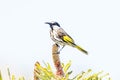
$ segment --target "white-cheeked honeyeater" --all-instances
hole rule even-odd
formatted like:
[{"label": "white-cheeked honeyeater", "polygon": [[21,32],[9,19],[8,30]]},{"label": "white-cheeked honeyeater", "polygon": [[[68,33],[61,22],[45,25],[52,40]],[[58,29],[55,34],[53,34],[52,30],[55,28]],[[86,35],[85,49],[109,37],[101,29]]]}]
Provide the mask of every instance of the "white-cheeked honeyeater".
[{"label": "white-cheeked honeyeater", "polygon": [[75,43],[71,36],[68,35],[63,29],[64,28],[61,28],[60,24],[56,22],[45,22],[45,24],[49,24],[50,28],[51,28],[50,32],[50,36],[53,41],[58,45],[61,45],[63,47],[59,50],[61,51],[64,47],[66,45],[72,46],[72,47],[76,48],[86,54],[88,54],[88,52],[81,47],[76,44]]}]

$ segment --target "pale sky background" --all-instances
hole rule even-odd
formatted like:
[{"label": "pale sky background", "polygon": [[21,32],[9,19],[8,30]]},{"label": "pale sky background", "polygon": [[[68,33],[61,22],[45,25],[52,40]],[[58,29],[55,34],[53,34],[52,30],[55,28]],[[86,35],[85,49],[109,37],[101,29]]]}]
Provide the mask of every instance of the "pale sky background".
[{"label": "pale sky background", "polygon": [[113,79],[114,80],[120,80],[120,54],[120,18],[120,1],[118,0],[0,0],[0,69],[3,73],[4,75],[3,76],[7,75],[6,71],[8,66],[10,69],[11,73],[15,74],[17,76],[25,76],[26,80],[30,79],[33,74],[33,69],[35,61],[39,61],[42,65],[44,60],[44,62],[49,62],[53,67],[54,68],[52,60],[51,49],[51,47],[53,43],[49,36],[49,31],[50,29],[48,25],[44,24],[44,22],[49,21],[55,21],[59,22],[62,28],[70,35],[71,35],[75,42],[85,48],[89,53],[89,55],[87,56],[83,54],[76,49],[71,47],[66,46],[62,51],[60,55],[60,58],[62,62],[67,63],[70,59],[72,62],[71,70],[73,70],[73,74],[75,75],[82,71],[87,71],[90,67],[94,72],[98,72],[102,70],[106,73],[108,72]]}]

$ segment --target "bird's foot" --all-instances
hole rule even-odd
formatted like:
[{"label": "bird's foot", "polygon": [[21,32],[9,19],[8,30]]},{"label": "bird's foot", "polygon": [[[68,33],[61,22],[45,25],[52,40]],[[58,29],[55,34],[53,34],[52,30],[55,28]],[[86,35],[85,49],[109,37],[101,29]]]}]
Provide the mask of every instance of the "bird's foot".
[{"label": "bird's foot", "polygon": [[58,54],[60,54],[59,50],[57,53]]}]

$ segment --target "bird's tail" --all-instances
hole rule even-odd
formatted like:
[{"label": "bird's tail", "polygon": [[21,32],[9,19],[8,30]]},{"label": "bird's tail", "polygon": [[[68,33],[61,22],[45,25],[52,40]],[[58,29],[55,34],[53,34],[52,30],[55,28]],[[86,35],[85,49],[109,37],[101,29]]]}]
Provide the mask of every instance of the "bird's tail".
[{"label": "bird's tail", "polygon": [[88,52],[79,46],[77,45],[75,45],[75,49],[76,48],[81,51],[87,55],[88,55]]}]

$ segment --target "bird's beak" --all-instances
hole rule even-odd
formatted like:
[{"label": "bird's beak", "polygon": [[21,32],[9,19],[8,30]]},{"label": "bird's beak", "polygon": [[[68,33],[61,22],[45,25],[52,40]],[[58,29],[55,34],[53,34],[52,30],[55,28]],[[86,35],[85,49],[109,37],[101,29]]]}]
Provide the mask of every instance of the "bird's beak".
[{"label": "bird's beak", "polygon": [[49,24],[51,29],[53,30],[52,23],[48,22],[45,22],[45,24]]},{"label": "bird's beak", "polygon": [[52,24],[49,22],[45,22],[45,24],[50,24],[48,25]]}]

